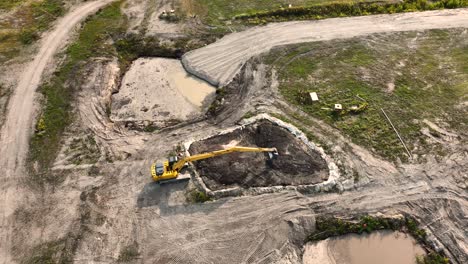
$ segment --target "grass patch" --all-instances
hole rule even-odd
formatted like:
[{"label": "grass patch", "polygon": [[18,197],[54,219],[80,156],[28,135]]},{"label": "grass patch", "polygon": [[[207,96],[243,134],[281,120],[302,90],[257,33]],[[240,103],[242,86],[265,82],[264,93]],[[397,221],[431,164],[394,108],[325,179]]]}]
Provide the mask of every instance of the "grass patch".
[{"label": "grass patch", "polygon": [[9,10],[22,3],[26,1],[27,0],[0,0],[0,10],[5,10],[5,11]]},{"label": "grass patch", "polygon": [[416,260],[417,264],[449,264],[450,262],[448,258],[442,255],[435,252],[432,252],[427,255],[423,256],[417,256]]},{"label": "grass patch", "polygon": [[71,103],[75,91],[79,85],[79,81],[80,71],[86,63],[91,57],[104,56],[111,56],[116,54],[115,48],[106,41],[114,34],[118,34],[123,24],[122,14],[120,9],[121,1],[118,1],[103,9],[95,15],[89,18],[85,23],[76,42],[69,46],[66,52],[66,59],[49,82],[41,86],[40,90],[45,97],[45,101],[36,131],[31,140],[29,157],[32,163],[37,162],[39,166],[39,173],[46,171],[52,165],[60,146],[60,140],[65,128],[72,122]]},{"label": "grass patch", "polygon": [[323,0],[282,0],[278,1],[268,0],[260,0],[254,1],[242,0],[238,1],[216,0],[184,1],[180,8],[185,15],[196,15],[201,18],[204,23],[219,28],[226,28],[227,25],[235,26],[239,24],[250,25],[264,24],[268,22],[277,22],[293,20],[302,20],[319,19],[333,17],[356,16],[375,14],[387,14],[403,12],[431,10],[449,8],[467,7],[468,0],[439,0],[435,1],[419,0],[389,1],[365,1]]},{"label": "grass patch", "polygon": [[151,36],[143,36],[140,34],[126,34],[117,39],[115,45],[120,58],[120,62],[124,69],[130,66],[131,62],[141,57],[148,57],[179,58],[186,52],[203,46],[204,42],[191,42],[191,39],[186,37],[175,40],[174,43],[163,43],[157,37]]},{"label": "grass patch", "polygon": [[[39,39],[40,33],[48,29],[54,21],[65,13],[64,0],[43,0],[41,1],[32,1],[16,11],[13,15],[0,23],[0,62],[4,62],[17,56],[23,47],[29,45]],[[0,0],[0,9],[8,9],[24,2],[25,1],[6,0]]]},{"label": "grass patch", "polygon": [[251,24],[262,24],[268,22],[275,22],[293,20],[299,20],[318,19],[335,17],[358,16],[376,14],[387,14],[441,9],[467,7],[468,1],[464,0],[439,0],[435,1],[419,0],[404,0],[400,2],[392,2],[388,1],[380,2],[376,1],[362,2],[331,2],[307,6],[303,6],[288,8],[280,8],[275,10],[254,12],[235,16],[235,19],[244,21]]},{"label": "grass patch", "polygon": [[139,243],[135,242],[134,243],[123,248],[120,253],[118,258],[118,262],[127,262],[137,259],[140,254],[138,248],[138,244]]},{"label": "grass patch", "polygon": [[[467,62],[468,44],[463,34],[464,29],[443,31],[439,30],[428,31],[424,33],[402,33],[371,36],[366,38],[349,40],[339,40],[326,43],[313,43],[289,46],[277,49],[265,57],[265,61],[279,69],[280,92],[288,102],[298,106],[305,112],[330,124],[349,136],[354,142],[370,149],[378,154],[391,160],[407,159],[404,149],[391,127],[381,113],[380,108],[384,108],[413,154],[442,154],[440,144],[426,142],[426,137],[422,135],[423,119],[443,121],[449,129],[462,134],[468,129],[467,109],[458,106],[467,100],[468,86],[468,70]],[[308,92],[318,92],[319,102],[311,104]],[[342,103],[344,110],[340,112],[333,111],[334,104]]]},{"label": "grass patch", "polygon": [[209,201],[211,201],[211,199],[205,192],[197,191],[199,190],[194,190],[190,192],[189,192],[187,197],[187,201],[191,203],[203,203]]},{"label": "grass patch", "polygon": [[[187,15],[198,15],[206,23],[212,25],[224,25],[225,21],[230,20],[236,17],[253,15],[259,13],[267,13],[284,8],[288,8],[290,3],[294,7],[307,6],[325,4],[333,2],[347,2],[349,1],[339,0],[338,1],[332,0],[255,0],[257,1],[245,0],[232,1],[222,0],[189,0],[182,4],[181,8]],[[354,3],[358,1],[350,1]]]},{"label": "grass patch", "polygon": [[242,119],[248,119],[256,115],[254,112],[249,111],[247,112],[243,115]]}]

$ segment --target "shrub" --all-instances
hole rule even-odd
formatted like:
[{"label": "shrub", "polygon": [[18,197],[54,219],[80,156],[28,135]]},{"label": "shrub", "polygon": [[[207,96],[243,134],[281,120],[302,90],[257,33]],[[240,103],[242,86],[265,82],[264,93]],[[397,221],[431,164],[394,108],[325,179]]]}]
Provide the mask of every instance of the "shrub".
[{"label": "shrub", "polygon": [[19,38],[22,44],[26,45],[30,44],[40,38],[39,37],[39,36],[35,29],[25,29],[20,32]]}]

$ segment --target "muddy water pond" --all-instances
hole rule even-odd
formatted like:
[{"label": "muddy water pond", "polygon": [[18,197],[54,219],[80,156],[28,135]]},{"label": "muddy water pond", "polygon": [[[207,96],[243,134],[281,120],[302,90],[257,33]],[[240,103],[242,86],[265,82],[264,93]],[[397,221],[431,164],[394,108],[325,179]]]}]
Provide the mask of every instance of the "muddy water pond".
[{"label": "muddy water pond", "polygon": [[303,257],[303,264],[373,264],[377,263],[382,264],[416,264],[416,256],[425,254],[424,250],[416,242],[411,236],[400,232],[386,231],[380,231],[369,234],[359,235],[353,234],[335,238],[330,238],[319,242],[309,243],[305,247],[305,251]]},{"label": "muddy water pond", "polygon": [[140,58],[133,62],[129,70],[125,73],[118,93],[114,94],[112,98],[111,120],[116,121],[142,121],[149,122],[159,127],[164,127],[165,124],[189,120],[205,112],[214,96],[216,88],[193,76],[187,74],[179,60],[160,58]]},{"label": "muddy water pond", "polygon": [[207,98],[214,94],[216,89],[212,86],[206,82],[194,76],[189,74],[183,69],[179,69],[171,71],[168,76],[172,81],[176,89],[188,100],[195,105],[201,107]]}]

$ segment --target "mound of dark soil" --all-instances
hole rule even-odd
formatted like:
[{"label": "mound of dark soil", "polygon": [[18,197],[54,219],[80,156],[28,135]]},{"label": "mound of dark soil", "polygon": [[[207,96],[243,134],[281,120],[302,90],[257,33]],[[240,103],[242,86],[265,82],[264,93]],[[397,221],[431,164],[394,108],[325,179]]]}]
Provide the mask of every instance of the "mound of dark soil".
[{"label": "mound of dark soil", "polygon": [[252,187],[287,185],[314,184],[328,179],[328,168],[326,162],[319,153],[308,148],[303,142],[296,138],[285,129],[266,121],[263,121],[234,132],[193,143],[188,151],[193,155],[200,153],[222,149],[227,146],[266,147],[276,147],[280,156],[269,162],[267,156],[263,153],[234,153],[194,162],[195,166],[208,188],[217,190],[235,186]]}]

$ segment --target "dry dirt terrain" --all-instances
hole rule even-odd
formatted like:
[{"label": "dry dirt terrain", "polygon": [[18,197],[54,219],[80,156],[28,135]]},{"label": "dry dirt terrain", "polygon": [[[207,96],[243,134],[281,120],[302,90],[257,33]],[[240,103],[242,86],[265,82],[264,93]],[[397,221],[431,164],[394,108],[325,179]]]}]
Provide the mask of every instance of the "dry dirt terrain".
[{"label": "dry dirt terrain", "polygon": [[1,188],[2,204],[1,209],[2,223],[0,249],[0,258],[5,264],[11,261],[10,251],[12,235],[11,231],[11,217],[15,209],[15,204],[22,192],[20,191],[21,187],[17,185],[24,174],[24,163],[28,147],[28,142],[32,126],[32,118],[34,106],[34,93],[40,82],[43,72],[56,53],[63,45],[73,28],[86,17],[112,1],[112,0],[96,1],[87,3],[76,9],[59,21],[55,29],[48,34],[43,40],[41,48],[32,62],[25,68],[23,73],[19,78],[20,81],[14,91],[9,103],[7,115],[5,123],[2,128],[0,148],[2,154],[0,158],[0,167],[2,170],[2,184]]},{"label": "dry dirt terrain", "polygon": [[[76,24],[113,0],[103,0],[85,3],[59,21],[54,29],[44,37],[40,51],[25,70],[10,100],[6,122],[1,131],[0,232],[0,263],[20,262],[32,254],[71,255],[70,261],[76,263],[115,263],[119,261],[133,263],[302,263],[305,239],[315,228],[316,217],[324,215],[346,216],[352,214],[384,213],[390,215],[401,213],[409,215],[420,221],[434,247],[441,250],[455,263],[468,263],[468,232],[468,196],[465,188],[458,180],[466,181],[468,168],[466,145],[441,160],[420,164],[389,162],[354,144],[329,125],[312,118],[302,128],[312,132],[319,141],[334,142],[328,153],[345,169],[333,186],[321,192],[267,189],[267,193],[224,198],[202,203],[191,202],[190,193],[197,189],[193,181],[164,185],[153,184],[149,172],[150,165],[156,160],[174,152],[174,148],[190,139],[195,142],[233,126],[250,110],[260,113],[280,113],[287,110],[303,115],[300,110],[286,103],[279,93],[276,71],[251,58],[277,45],[337,38],[347,38],[370,33],[468,26],[468,13],[466,9],[395,15],[332,19],[313,22],[274,24],[227,36],[218,42],[187,54],[182,61],[191,72],[227,91],[238,91],[233,99],[224,101],[215,116],[198,115],[194,122],[184,122],[156,131],[140,131],[111,120],[105,109],[119,89],[122,77],[117,60],[95,59],[87,67],[88,71],[76,100],[76,118],[64,137],[61,150],[50,174],[64,181],[38,196],[24,184],[26,155],[33,124],[35,91],[47,66],[64,43]],[[151,26],[152,12],[139,19],[141,6],[126,5],[125,13],[133,14],[132,30],[144,29],[163,30],[157,25]],[[164,2],[152,9],[158,12],[167,7]],[[316,168],[323,169],[323,162],[315,160]],[[263,41],[257,48],[252,44],[254,39]],[[277,146],[285,154],[289,146]],[[315,170],[316,177],[322,179],[321,170]],[[220,170],[229,168],[227,164],[219,164]],[[315,153],[303,153],[311,160]],[[76,163],[76,157],[88,157]],[[260,146],[267,142],[255,142]],[[144,1],[129,1],[149,4]],[[175,104],[166,107],[179,107]]]}]

